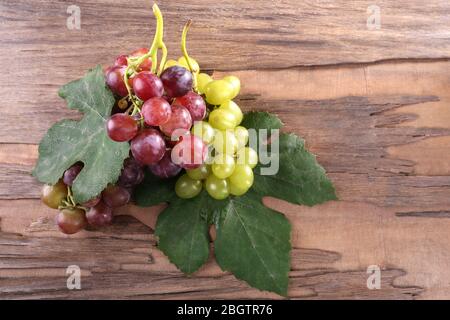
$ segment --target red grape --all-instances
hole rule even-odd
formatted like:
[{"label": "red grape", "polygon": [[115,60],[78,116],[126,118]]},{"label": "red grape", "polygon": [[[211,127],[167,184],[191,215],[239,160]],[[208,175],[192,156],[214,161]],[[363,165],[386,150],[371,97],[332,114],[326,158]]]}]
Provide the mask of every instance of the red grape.
[{"label": "red grape", "polygon": [[171,159],[171,151],[167,150],[163,158],[156,164],[149,167],[152,173],[156,176],[162,178],[168,178],[176,176],[180,172],[182,168],[179,166],[173,163]]},{"label": "red grape", "polygon": [[[152,66],[152,63],[151,58],[149,58],[145,60],[144,61],[139,67],[139,70],[144,71],[150,71]],[[147,54],[149,50],[148,48],[141,48],[139,49],[134,51],[130,56],[133,57],[138,57]]]},{"label": "red grape", "polygon": [[66,185],[68,186],[72,186],[73,182],[76,178],[82,169],[83,168],[83,164],[81,163],[76,163],[64,172],[63,180]]},{"label": "red grape", "polygon": [[208,152],[207,146],[202,139],[194,135],[187,135],[181,137],[180,142],[172,149],[171,156],[172,161],[176,164],[186,169],[194,169],[198,167],[204,163],[206,159]]},{"label": "red grape", "polygon": [[178,105],[173,105],[171,108],[171,115],[168,121],[164,124],[160,126],[161,131],[166,135],[170,137],[174,134],[177,137],[184,133],[189,131],[192,125],[192,119],[190,114],[188,110],[182,106]]},{"label": "red grape", "polygon": [[89,225],[96,227],[100,227],[108,225],[112,223],[113,217],[112,209],[106,205],[103,201],[102,201],[95,206],[91,208],[90,209],[86,214],[87,222],[88,220]]},{"label": "red grape", "polygon": [[127,56],[128,55],[120,55],[120,56],[116,58],[114,65],[115,66],[126,66],[128,65]]},{"label": "red grape", "polygon": [[142,164],[147,165],[155,164],[161,160],[164,155],[166,146],[164,140],[162,136],[157,130],[153,129],[143,129],[131,142],[131,149],[133,156],[136,160]]},{"label": "red grape", "polygon": [[162,83],[160,79],[155,75],[149,71],[142,71],[132,78],[132,85],[136,96],[141,100],[145,101],[151,98],[158,97],[162,97],[164,92],[164,88]]},{"label": "red grape", "polygon": [[86,202],[82,203],[81,205],[84,207],[90,208],[95,206],[100,202],[101,198],[101,196],[99,195],[91,199]]},{"label": "red grape", "polygon": [[170,104],[164,99],[160,97],[156,97],[146,101],[143,105],[141,111],[144,118],[145,123],[150,126],[158,126],[166,123],[170,118],[172,112]]},{"label": "red grape", "polygon": [[113,185],[109,185],[102,193],[102,198],[106,205],[112,208],[118,207],[122,206],[126,204],[130,201],[131,196],[130,192],[126,189],[120,186]]},{"label": "red grape", "polygon": [[202,97],[196,93],[192,92],[188,92],[187,94],[181,97],[176,98],[173,104],[178,104],[186,108],[190,112],[193,122],[203,120],[206,114],[206,104]]},{"label": "red grape", "polygon": [[84,210],[77,208],[65,208],[60,211],[56,217],[56,223],[59,227],[60,231],[66,234],[73,234],[78,232],[82,230],[86,227],[87,223],[86,215]]},{"label": "red grape", "polygon": [[166,90],[167,95],[173,98],[180,97],[186,94],[192,90],[193,78],[192,73],[186,69],[180,66],[173,66],[166,69],[161,75],[161,80],[164,86],[165,92]]},{"label": "red grape", "polygon": [[119,185],[120,185],[126,188],[132,187],[141,183],[144,178],[144,172],[142,168],[138,162],[132,158],[129,158],[125,160],[123,169],[119,178]]},{"label": "red grape", "polygon": [[107,84],[113,93],[114,93],[122,97],[128,96],[128,92],[124,81],[124,75],[126,67],[122,66],[115,66],[107,69],[105,73],[105,79]]},{"label": "red grape", "polygon": [[128,141],[135,137],[138,131],[138,126],[136,121],[130,116],[122,113],[118,113],[111,116],[108,120],[106,124],[107,130],[108,135],[113,141],[120,142]]}]

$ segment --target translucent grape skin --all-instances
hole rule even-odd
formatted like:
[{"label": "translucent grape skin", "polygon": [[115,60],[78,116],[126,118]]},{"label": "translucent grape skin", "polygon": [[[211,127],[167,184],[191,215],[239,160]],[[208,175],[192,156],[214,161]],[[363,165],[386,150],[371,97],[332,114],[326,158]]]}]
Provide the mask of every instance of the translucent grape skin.
[{"label": "translucent grape skin", "polygon": [[68,186],[72,186],[73,182],[76,178],[82,169],[83,168],[83,164],[81,163],[76,163],[64,172],[63,178],[64,184]]},{"label": "translucent grape skin", "polygon": [[163,84],[159,78],[150,71],[144,71],[139,73],[132,78],[132,85],[135,95],[140,99],[144,101],[156,97],[162,97],[164,92]]},{"label": "translucent grape skin", "polygon": [[218,200],[222,200],[228,197],[229,195],[229,191],[228,180],[222,179],[217,178],[215,175],[211,175],[206,179],[205,184],[205,188],[210,196],[215,199]]},{"label": "translucent grape skin", "polygon": [[100,201],[97,205],[91,208],[90,209],[86,214],[86,218],[88,222],[88,224],[94,227],[102,227],[108,225],[112,223],[113,217],[112,209],[106,205],[103,201]]},{"label": "translucent grape skin", "polygon": [[164,88],[168,96],[175,98],[183,96],[192,90],[193,78],[192,73],[183,67],[179,66],[173,66],[166,69],[161,75],[161,80],[164,86]]},{"label": "translucent grape skin", "polygon": [[105,79],[106,83],[113,93],[114,93],[121,97],[124,97],[128,95],[128,92],[124,82],[124,75],[126,67],[124,66],[114,66],[108,68],[105,73]]},{"label": "translucent grape skin", "polygon": [[175,98],[174,104],[178,104],[184,107],[189,111],[191,115],[192,121],[199,121],[203,120],[206,114],[206,104],[201,96],[194,92],[189,92],[181,97]]},{"label": "translucent grape skin", "polygon": [[85,211],[81,209],[77,208],[65,208],[60,211],[56,217],[55,220],[61,232],[68,234],[74,234],[84,229],[87,225],[87,221]]},{"label": "translucent grape skin", "polygon": [[153,129],[143,129],[131,142],[131,150],[134,158],[140,163],[144,165],[150,165],[155,164],[161,160],[165,153],[166,146],[164,140],[162,136],[157,130]]},{"label": "translucent grape skin", "polygon": [[208,150],[207,146],[202,139],[194,135],[185,135],[180,138],[180,142],[172,149],[171,156],[173,162],[178,165],[185,169],[193,169],[197,168],[202,165],[205,161],[208,154]]},{"label": "translucent grape skin", "polygon": [[183,199],[188,199],[192,198],[196,196],[201,192],[202,188],[202,181],[200,180],[196,180],[192,179],[186,174],[182,175],[177,181],[175,185],[175,191],[178,197],[182,198]]},{"label": "translucent grape skin", "polygon": [[169,103],[163,98],[159,97],[155,97],[148,100],[143,104],[141,111],[144,118],[145,123],[150,126],[159,126],[164,124],[168,122],[172,113],[172,109]]},{"label": "translucent grape skin", "polygon": [[[145,60],[144,61],[139,67],[139,70],[142,71],[150,71],[152,66],[152,62],[151,58],[149,58]],[[141,48],[136,50],[129,56],[134,57],[138,57],[147,54],[149,50],[148,48]]]},{"label": "translucent grape skin", "polygon": [[[185,132],[189,131],[192,125],[192,120],[191,116],[189,112],[185,107],[178,105],[172,105],[171,110],[171,115],[168,121],[164,124],[160,126],[160,130],[169,137],[172,137],[173,132],[178,133],[177,137],[181,135]],[[177,130],[177,132],[174,131]]]},{"label": "translucent grape skin", "polygon": [[102,199],[106,205],[112,208],[119,207],[125,205],[129,202],[131,198],[131,194],[130,193],[127,189],[117,185],[109,185],[102,193]]},{"label": "translucent grape skin", "polygon": [[130,116],[122,113],[118,113],[111,116],[108,120],[106,124],[107,132],[108,136],[114,141],[119,142],[123,142],[128,141],[134,138],[138,131],[138,126],[136,121]]},{"label": "translucent grape skin", "polygon": [[124,166],[120,175],[118,184],[123,187],[128,188],[135,186],[139,184],[143,181],[144,177],[144,170],[138,162],[132,158],[129,158],[124,161]]},{"label": "translucent grape skin", "polygon": [[163,158],[157,164],[150,166],[149,167],[150,171],[156,176],[160,178],[165,179],[176,176],[179,174],[182,169],[181,167],[173,163],[171,157],[171,150],[167,150]]},{"label": "translucent grape skin", "polygon": [[62,201],[67,197],[67,187],[63,182],[61,179],[59,182],[54,185],[44,185],[42,189],[42,193],[41,198],[44,204],[45,204],[49,207],[54,209],[58,209],[59,205],[61,205]]}]

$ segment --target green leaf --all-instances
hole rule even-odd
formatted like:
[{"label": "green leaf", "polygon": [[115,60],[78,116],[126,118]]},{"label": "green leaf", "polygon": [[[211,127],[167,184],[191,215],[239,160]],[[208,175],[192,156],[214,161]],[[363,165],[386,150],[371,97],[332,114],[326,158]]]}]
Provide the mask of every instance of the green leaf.
[{"label": "green leaf", "polygon": [[216,260],[223,270],[231,271],[238,278],[244,280],[254,287],[264,290],[272,291],[281,295],[287,295],[288,281],[288,273],[290,269],[290,233],[291,229],[289,221],[282,215],[262,205],[259,195],[250,190],[245,196],[229,198],[227,206],[221,210],[219,219],[216,225],[217,231],[217,237],[215,241],[215,252]]},{"label": "green leaf", "polygon": [[150,173],[147,173],[145,179],[134,191],[134,199],[139,206],[146,207],[157,205],[164,202],[169,202],[173,199],[176,198],[176,194],[174,192],[175,184],[178,177],[167,179],[161,179],[156,177]]},{"label": "green leaf", "polygon": [[106,85],[101,65],[88,72],[82,79],[71,82],[63,86],[59,91],[59,95],[66,100],[69,108],[78,110],[84,113],[82,121],[64,120],[59,122],[49,129],[39,145],[39,158],[33,174],[40,182],[51,184],[55,184],[62,176],[65,170],[78,161],[84,162],[84,167],[74,182],[72,189],[75,201],[81,203],[91,199],[97,195],[110,183],[116,182],[120,174],[124,161],[129,155],[129,143],[120,143],[114,142],[107,136],[105,123],[110,114],[115,102],[114,96]]},{"label": "green leaf", "polygon": [[271,155],[278,159],[279,163],[279,170],[277,174],[273,175],[261,175],[261,166],[255,170],[255,180],[253,189],[262,196],[270,196],[288,201],[297,204],[301,204],[311,206],[331,200],[337,199],[333,185],[326,175],[325,171],[318,163],[315,156],[307,151],[304,146],[304,141],[293,134],[281,134],[279,137],[279,150],[272,150]]},{"label": "green leaf", "polygon": [[209,255],[209,243],[210,241],[208,232],[209,228],[208,221],[208,212],[210,199],[206,192],[203,192],[193,199],[185,200],[178,198],[174,198],[169,207],[164,210],[158,217],[155,234],[159,237],[158,246],[179,269],[188,274],[192,273],[199,269],[206,261]]},{"label": "green leaf", "polygon": [[245,114],[245,117],[240,125],[246,128],[251,128],[256,130],[265,129],[269,130],[272,129],[281,129],[283,125],[282,121],[275,115],[267,112],[259,112],[253,111]]}]

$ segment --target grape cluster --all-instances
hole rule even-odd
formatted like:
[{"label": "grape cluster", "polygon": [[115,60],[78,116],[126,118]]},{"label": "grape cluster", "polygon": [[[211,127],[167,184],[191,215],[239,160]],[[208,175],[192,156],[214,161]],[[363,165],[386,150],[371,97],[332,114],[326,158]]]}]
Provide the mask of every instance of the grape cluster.
[{"label": "grape cluster", "polygon": [[[42,199],[45,204],[60,211],[55,220],[63,233],[73,234],[87,227],[100,227],[110,224],[113,219],[113,209],[129,203],[132,197],[133,188],[142,182],[145,170],[162,179],[177,177],[175,192],[180,198],[189,199],[198,195],[204,187],[212,198],[220,200],[232,195],[237,196],[245,194],[253,184],[253,169],[259,160],[256,151],[247,146],[250,133],[242,126],[243,112],[233,100],[240,92],[240,80],[233,75],[215,81],[207,73],[200,73],[199,63],[188,55],[186,48],[186,35],[190,22],[184,27],[182,39],[183,56],[177,60],[166,60],[167,50],[163,41],[162,18],[158,8],[154,6],[157,23],[155,39],[150,49],[141,48],[128,55],[119,55],[112,66],[105,69],[105,82],[116,97],[116,104],[106,124],[106,133],[114,142],[130,144],[130,156],[124,162],[122,171],[117,183],[109,185],[97,196],[85,203],[75,203],[70,188],[83,168],[83,163],[76,163],[66,171],[57,184],[43,187]],[[162,49],[163,55],[158,67],[157,49]]]}]

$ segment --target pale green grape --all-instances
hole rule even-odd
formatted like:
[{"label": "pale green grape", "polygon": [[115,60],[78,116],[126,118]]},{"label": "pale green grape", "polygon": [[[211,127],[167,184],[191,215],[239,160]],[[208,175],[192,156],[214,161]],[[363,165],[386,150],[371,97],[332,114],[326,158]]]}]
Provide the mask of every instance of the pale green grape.
[{"label": "pale green grape", "polygon": [[238,142],[238,148],[242,148],[245,147],[248,142],[249,138],[249,134],[248,130],[245,127],[239,126],[234,129],[234,133],[236,138]]},{"label": "pale green grape", "polygon": [[220,154],[216,156],[215,157],[212,166],[212,171],[215,176],[221,179],[223,179],[227,178],[232,175],[233,172],[235,168],[235,161],[233,157],[229,155],[225,154]]},{"label": "pale green grape", "polygon": [[244,164],[249,166],[253,169],[258,163],[258,157],[257,152],[253,149],[249,147],[244,147],[246,148],[242,148],[237,151],[237,163],[242,165]]},{"label": "pale green grape", "polygon": [[[191,65],[192,69],[192,72],[199,72],[200,70],[199,64],[198,64],[196,60],[190,57],[189,56],[189,61]],[[189,70],[189,67],[187,61],[184,56],[178,59],[178,64],[183,67]]]},{"label": "pale green grape", "polygon": [[229,130],[225,131],[221,131],[217,130],[214,138],[213,145],[213,146],[217,153],[233,155],[235,154],[238,148],[238,142],[233,132],[234,131]]},{"label": "pale green grape", "polygon": [[215,132],[213,127],[208,123],[204,121],[197,121],[199,122],[195,122],[191,130],[192,134],[202,139],[205,143],[209,144],[213,141]]},{"label": "pale green grape", "polygon": [[251,187],[254,181],[254,177],[252,169],[250,166],[246,165],[236,165],[235,169],[233,173],[229,178],[229,181],[238,188],[243,189],[247,188],[247,189]]},{"label": "pale green grape", "polygon": [[207,102],[213,105],[220,105],[231,99],[234,91],[232,84],[224,80],[212,80],[207,86],[205,92]]},{"label": "pale green grape", "polygon": [[211,171],[211,166],[206,164],[202,164],[201,166],[195,169],[190,169],[186,170],[187,174],[191,179],[198,180],[203,180],[207,178],[210,175]]},{"label": "pale green grape", "polygon": [[210,196],[215,199],[218,200],[222,200],[228,197],[229,195],[228,185],[228,181],[224,179],[218,179],[215,175],[211,175],[206,179],[205,184],[205,188]]},{"label": "pale green grape", "polygon": [[229,190],[230,194],[234,195],[235,196],[241,196],[246,193],[249,189],[250,188],[241,188],[236,186],[229,181],[228,182]]},{"label": "pale green grape", "polygon": [[196,196],[201,192],[202,188],[202,183],[200,180],[196,180],[192,179],[186,174],[183,174],[177,181],[175,185],[175,191],[178,197],[182,198],[183,199],[188,199],[192,198]]},{"label": "pale green grape", "polygon": [[170,59],[168,60],[167,60],[164,66],[164,70],[170,67],[175,66],[179,66],[179,64],[176,60]]},{"label": "pale green grape", "polygon": [[197,89],[200,94],[204,94],[206,90],[206,86],[211,82],[214,80],[208,74],[204,73],[201,73],[197,75]]},{"label": "pale green grape", "polygon": [[212,111],[209,116],[209,124],[215,128],[221,130],[234,129],[236,126],[237,120],[234,114],[230,111],[219,108]]},{"label": "pale green grape", "polygon": [[238,77],[230,75],[232,76],[227,76],[223,78],[223,79],[231,84],[233,88],[233,94],[231,99],[233,99],[239,94],[241,86],[241,83]]},{"label": "pale green grape", "polygon": [[243,119],[243,115],[242,111],[238,105],[235,102],[231,101],[227,101],[221,105],[219,109],[224,110],[226,110],[230,112],[235,116],[236,120],[235,126],[239,125],[242,121]]}]

